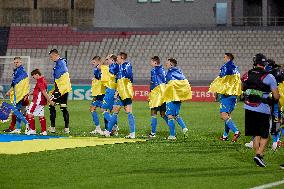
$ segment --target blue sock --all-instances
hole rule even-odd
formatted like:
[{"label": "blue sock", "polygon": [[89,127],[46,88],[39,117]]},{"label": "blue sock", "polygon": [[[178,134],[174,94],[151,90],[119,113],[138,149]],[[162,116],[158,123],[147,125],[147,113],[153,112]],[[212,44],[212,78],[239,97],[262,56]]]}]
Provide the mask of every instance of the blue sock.
[{"label": "blue sock", "polygon": [[28,123],[28,122],[25,117],[22,121],[23,121],[26,126]]},{"label": "blue sock", "polygon": [[281,131],[282,136],[284,136],[284,128],[280,128],[280,133]]},{"label": "blue sock", "polygon": [[151,128],[151,133],[155,134],[156,133],[157,123],[157,117],[156,116],[152,116],[151,119],[151,126],[152,130]]},{"label": "blue sock", "polygon": [[168,125],[168,119],[166,115],[162,118],[165,120],[167,127]]},{"label": "blue sock", "polygon": [[117,124],[117,120],[118,114],[117,113],[113,113],[113,114],[110,119],[108,123],[108,129],[106,129],[110,132],[111,132],[113,127],[115,124],[116,122]]},{"label": "blue sock", "polygon": [[133,114],[129,112],[128,115],[128,120],[130,128],[130,133],[135,132],[135,122],[134,115]]},{"label": "blue sock", "polygon": [[234,133],[238,131],[237,127],[236,126],[231,118],[229,118],[229,119],[225,121],[225,123]]},{"label": "blue sock", "polygon": [[276,132],[278,133],[276,135],[272,135],[272,139],[273,143],[276,142],[278,142],[280,138],[280,132]]},{"label": "blue sock", "polygon": [[103,112],[104,118],[105,119],[108,121],[110,121],[111,117],[110,113],[108,111],[104,111],[106,112]]},{"label": "blue sock", "polygon": [[29,123],[28,122],[23,114],[17,109],[12,106],[11,105],[14,114],[17,118],[17,120],[18,118],[20,122],[23,121],[25,125]]},{"label": "blue sock", "polygon": [[226,123],[226,120],[224,123],[225,127],[223,135],[223,137],[228,137],[229,131],[230,129]]},{"label": "blue sock", "polygon": [[16,120],[16,127],[17,129],[21,129],[21,121],[18,117]]},{"label": "blue sock", "polygon": [[274,103],[273,106],[273,112],[272,112],[274,117],[277,119],[278,119],[279,113],[279,107],[278,103]]},{"label": "blue sock", "polygon": [[173,117],[172,119],[168,119],[168,123],[170,131],[170,136],[175,136],[175,125]]},{"label": "blue sock", "polygon": [[176,115],[176,120],[179,125],[180,125],[182,129],[186,128],[186,126],[182,118],[178,115],[177,117]]},{"label": "blue sock", "polygon": [[100,125],[98,115],[96,111],[93,111],[92,114],[93,121],[96,126],[99,126]]},{"label": "blue sock", "polygon": [[272,143],[277,142],[277,135],[272,135],[272,140],[274,142]]}]

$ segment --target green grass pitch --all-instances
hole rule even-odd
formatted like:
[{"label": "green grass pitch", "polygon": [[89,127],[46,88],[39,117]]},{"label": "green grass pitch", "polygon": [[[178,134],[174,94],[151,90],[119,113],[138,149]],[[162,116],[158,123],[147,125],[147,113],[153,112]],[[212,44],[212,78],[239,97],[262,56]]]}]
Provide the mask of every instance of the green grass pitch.
[{"label": "green grass pitch", "polygon": [[[235,188],[248,188],[284,179],[284,171],[279,169],[279,164],[284,163],[284,149],[280,148],[276,152],[272,152],[270,142],[265,154],[266,168],[257,167],[253,161],[254,154],[252,149],[247,149],[243,144],[251,139],[242,135],[237,143],[225,142],[217,140],[223,132],[223,123],[219,117],[219,103],[182,103],[181,115],[189,127],[189,138],[185,140],[178,125],[176,125],[177,135],[177,141],[168,141],[164,139],[168,136],[168,129],[162,119],[158,118],[157,138],[146,142],[110,145],[50,151],[17,155],[0,155],[0,188],[120,188],[216,188],[220,189]],[[90,101],[69,101],[71,135],[78,136],[91,136],[87,134],[93,129],[91,116],[88,110]],[[146,102],[135,102],[133,106],[136,123],[138,138],[144,138],[150,131],[150,119],[148,106]],[[242,103],[238,103],[232,117],[240,130],[244,135],[244,111],[242,107]],[[119,117],[120,138],[128,134],[128,124],[126,114],[122,110]],[[63,125],[63,119],[60,111],[58,108],[57,125],[58,132],[62,135]],[[7,124],[2,124],[0,130],[6,129]],[[46,109],[47,119],[50,113]],[[40,126],[37,120],[37,129]],[[275,188],[284,187],[282,185]]]}]

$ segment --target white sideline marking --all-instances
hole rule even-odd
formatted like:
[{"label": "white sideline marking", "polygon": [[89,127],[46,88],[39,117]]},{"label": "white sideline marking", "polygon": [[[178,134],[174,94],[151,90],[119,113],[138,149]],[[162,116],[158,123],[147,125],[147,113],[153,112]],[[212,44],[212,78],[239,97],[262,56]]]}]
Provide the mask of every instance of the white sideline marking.
[{"label": "white sideline marking", "polygon": [[262,189],[271,188],[275,186],[277,186],[283,184],[284,184],[284,178],[283,180],[275,182],[262,185],[251,188],[249,189]]}]

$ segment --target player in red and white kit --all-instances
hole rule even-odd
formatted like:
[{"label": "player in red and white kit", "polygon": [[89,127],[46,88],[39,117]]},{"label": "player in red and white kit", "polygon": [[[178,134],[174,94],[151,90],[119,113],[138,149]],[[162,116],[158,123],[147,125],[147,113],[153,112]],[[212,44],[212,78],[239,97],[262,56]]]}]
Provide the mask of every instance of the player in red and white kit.
[{"label": "player in red and white kit", "polygon": [[41,126],[41,131],[40,135],[47,135],[46,128],[46,120],[44,114],[44,106],[48,104],[46,103],[49,102],[52,106],[55,103],[51,101],[47,93],[47,85],[46,81],[44,77],[39,70],[40,69],[36,69],[31,72],[31,76],[36,80],[36,84],[33,91],[32,96],[33,94],[33,99],[27,110],[27,119],[29,123],[30,129],[27,134],[29,135],[33,134],[32,135],[36,134],[35,121],[34,116],[38,116]]}]

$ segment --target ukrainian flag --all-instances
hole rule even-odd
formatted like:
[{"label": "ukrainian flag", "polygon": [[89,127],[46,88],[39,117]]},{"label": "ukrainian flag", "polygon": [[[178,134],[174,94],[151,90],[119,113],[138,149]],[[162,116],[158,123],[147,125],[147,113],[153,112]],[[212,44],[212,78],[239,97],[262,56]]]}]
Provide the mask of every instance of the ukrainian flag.
[{"label": "ukrainian flag", "polygon": [[71,83],[68,71],[66,67],[62,66],[55,68],[54,71],[54,75],[55,83],[57,86],[61,95],[63,95],[71,91],[72,90]]},{"label": "ukrainian flag", "polygon": [[163,96],[166,88],[166,84],[163,83],[157,86],[152,90],[150,91],[149,96],[149,107],[152,108],[158,107],[160,106],[165,102]]},{"label": "ukrainian flag", "polygon": [[283,107],[284,105],[284,81],[282,82],[278,85],[278,88],[280,96],[279,102],[281,107]]},{"label": "ukrainian flag", "polygon": [[115,89],[116,88],[115,75],[110,73],[109,69],[109,65],[101,65],[101,79],[102,85],[106,87],[111,89]]},{"label": "ukrainian flag", "polygon": [[164,100],[165,102],[178,101],[183,101],[187,100],[192,99],[192,94],[191,87],[187,79],[182,79],[184,80],[170,80],[166,85],[165,91],[164,94]]},{"label": "ukrainian flag", "polygon": [[92,88],[91,86],[92,90],[92,96],[96,96],[100,95],[105,94],[106,87],[102,84],[102,81],[95,78],[92,80]]},{"label": "ukrainian flag", "polygon": [[238,69],[231,60],[221,67],[219,76],[212,82],[209,88],[209,92],[217,93],[227,95],[234,95],[238,96],[241,95],[242,92],[241,87],[241,83],[240,74]]},{"label": "ukrainian flag", "polygon": [[132,99],[134,95],[133,86],[131,81],[127,78],[121,78],[117,80],[117,90],[121,99],[124,100],[127,98],[131,98]]},{"label": "ukrainian flag", "polygon": [[[10,90],[10,100],[13,104],[14,100],[17,103],[25,97],[29,92],[30,88],[29,83],[29,79],[27,73],[23,70],[24,71],[19,71],[16,78],[14,78],[12,83],[13,85]],[[14,96],[15,94],[16,92],[16,96]]]}]

